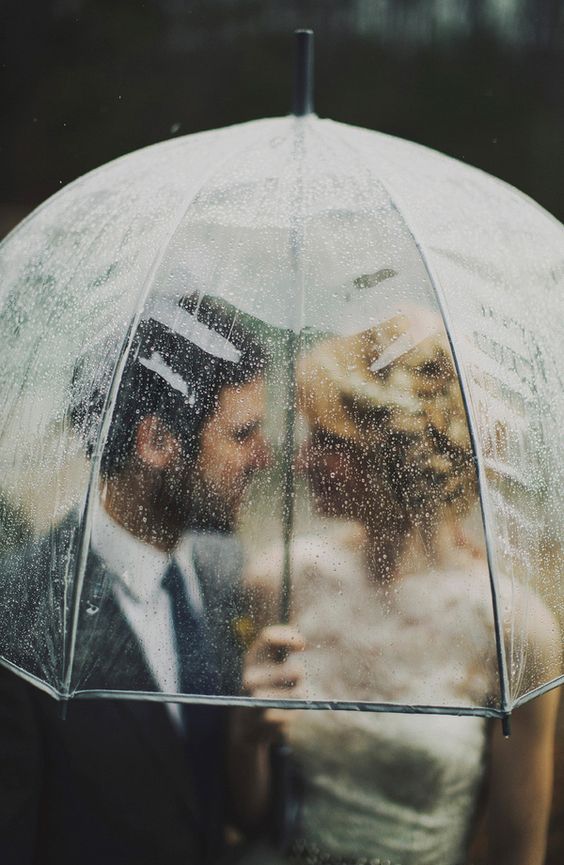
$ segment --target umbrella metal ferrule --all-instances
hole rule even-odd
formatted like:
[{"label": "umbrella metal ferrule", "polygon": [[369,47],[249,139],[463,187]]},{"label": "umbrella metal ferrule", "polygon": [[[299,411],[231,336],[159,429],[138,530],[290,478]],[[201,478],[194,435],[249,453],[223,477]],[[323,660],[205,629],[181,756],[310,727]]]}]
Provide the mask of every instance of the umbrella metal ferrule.
[{"label": "umbrella metal ferrule", "polygon": [[504,738],[508,739],[511,735],[511,714],[507,714],[502,717],[502,731]]},{"label": "umbrella metal ferrule", "polygon": [[314,35],[312,30],[301,29],[295,31],[296,42],[295,55],[293,101],[292,113],[296,116],[300,117],[312,114],[314,110],[313,103],[313,74],[314,52]]}]

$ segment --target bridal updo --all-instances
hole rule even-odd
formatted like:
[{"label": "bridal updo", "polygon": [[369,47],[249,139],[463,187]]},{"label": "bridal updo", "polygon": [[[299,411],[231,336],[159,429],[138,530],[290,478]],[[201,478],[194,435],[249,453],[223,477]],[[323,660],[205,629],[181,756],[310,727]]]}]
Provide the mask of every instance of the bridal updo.
[{"label": "bridal updo", "polygon": [[436,331],[419,338],[416,327],[401,315],[351,337],[335,337],[320,342],[302,358],[298,370],[298,383],[302,408],[312,430],[318,430],[356,452],[365,474],[367,495],[384,494],[395,517],[410,525],[433,527],[449,510],[458,516],[464,515],[477,497],[477,476],[462,396],[446,336]]}]

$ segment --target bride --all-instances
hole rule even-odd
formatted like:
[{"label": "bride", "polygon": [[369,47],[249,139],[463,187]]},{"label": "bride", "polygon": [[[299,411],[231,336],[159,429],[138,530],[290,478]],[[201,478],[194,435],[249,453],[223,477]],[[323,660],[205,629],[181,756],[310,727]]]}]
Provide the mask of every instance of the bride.
[{"label": "bride", "polygon": [[[292,621],[304,639],[302,695],[309,699],[351,701],[437,707],[499,706],[499,686],[488,571],[480,533],[472,524],[478,497],[476,473],[459,387],[446,343],[441,336],[430,336],[385,366],[377,363],[398,326],[395,320],[351,338],[334,338],[320,343],[301,360],[298,379],[302,409],[310,431],[298,457],[298,469],[307,477],[321,528],[293,543]],[[464,865],[481,806],[486,802],[490,863],[497,865],[542,865],[551,797],[553,745],[557,693],[553,691],[515,710],[511,739],[503,739],[500,722],[472,716],[386,712],[297,711],[286,713],[287,735],[304,785],[300,826],[289,854],[250,850],[244,862],[346,865],[377,863],[396,865]],[[527,617],[529,636],[533,633],[535,668],[548,672],[558,664],[560,645],[557,627],[538,597],[524,591],[516,613]],[[255,559],[248,579],[261,615],[271,601],[274,621],[283,552],[270,549]],[[268,791],[268,763],[262,760],[262,776],[245,780],[256,791]],[[256,681],[248,689],[257,694]]]}]

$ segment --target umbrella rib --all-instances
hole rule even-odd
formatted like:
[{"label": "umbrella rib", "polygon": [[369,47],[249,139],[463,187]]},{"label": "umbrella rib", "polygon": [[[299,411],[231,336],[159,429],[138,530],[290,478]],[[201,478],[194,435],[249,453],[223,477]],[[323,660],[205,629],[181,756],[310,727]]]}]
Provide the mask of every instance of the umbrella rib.
[{"label": "umbrella rib", "polygon": [[137,297],[135,311],[122,344],[103,409],[103,418],[91,458],[91,466],[83,508],[80,520],[83,530],[79,545],[78,564],[73,589],[71,628],[66,668],[63,672],[63,699],[68,699],[70,695],[76,645],[80,602],[89,549],[94,482],[98,476],[102,456],[113,414],[122,375],[146,299],[154,283],[154,278],[182,221],[211,178],[218,174],[231,160],[235,159],[249,147],[255,145],[272,134],[271,124],[267,122],[267,130],[252,141],[247,137],[243,144],[218,162],[204,175],[179,208],[180,213],[161,248],[155,256]]},{"label": "umbrella rib", "polygon": [[[80,270],[89,252],[95,247],[99,240],[103,235],[111,221],[109,216],[102,224],[95,233],[94,236],[89,238],[86,248],[82,250],[69,274],[64,281],[62,288],[65,290],[72,282],[75,276]],[[63,653],[61,677],[64,682],[66,658],[67,638],[67,606],[68,582],[65,575],[64,587],[63,614]],[[50,325],[53,319],[57,314],[57,308],[55,307],[45,316],[45,324]],[[37,352],[41,339],[46,337],[44,332],[35,347],[35,351]],[[74,183],[78,184],[82,178],[80,178]],[[30,214],[29,218],[35,214]]]},{"label": "umbrella rib", "polygon": [[[392,192],[389,185],[382,180],[380,176],[376,176],[376,180],[388,197],[391,207],[395,210],[414,243],[418,251],[432,287],[452,354],[454,365],[458,376],[474,462],[476,466],[481,517],[484,534],[492,601],[497,661],[500,686],[501,717],[507,717],[511,711],[510,693],[505,644],[502,633],[499,603],[499,591],[497,575],[494,565],[493,547],[489,528],[491,516],[487,498],[484,494],[486,473],[478,443],[477,433],[468,398],[469,389],[456,347],[447,306],[439,279],[428,257],[423,245],[417,238],[415,232],[405,214],[404,208],[400,205],[401,197]],[[342,144],[358,156],[358,151],[341,131],[341,124],[331,122],[334,132],[339,138]]]},{"label": "umbrella rib", "polygon": [[296,363],[301,332],[304,324],[304,284],[302,262],[303,245],[305,232],[304,217],[305,124],[309,116],[295,117],[293,128],[294,137],[293,150],[294,163],[296,167],[295,190],[296,197],[290,225],[290,248],[294,282],[294,305],[295,315],[293,326],[289,331],[286,349],[286,366],[288,373],[288,400],[284,421],[282,530],[283,554],[280,619],[284,624],[289,621],[290,614],[292,579],[291,547],[294,517],[294,499],[295,487],[294,454],[296,419]]},{"label": "umbrella rib", "polygon": [[379,178],[378,180],[388,195],[391,205],[396,211],[410,235],[417,248],[433,289],[451,351],[458,378],[468,429],[473,457],[476,467],[480,507],[491,590],[498,669],[500,680],[500,695],[502,715],[507,716],[511,711],[509,684],[505,644],[502,633],[498,582],[494,564],[493,549],[489,527],[491,518],[487,498],[484,494],[486,473],[478,443],[477,432],[468,397],[469,389],[456,346],[447,306],[439,279],[427,255],[423,245],[417,238],[398,201],[397,197],[391,193],[389,186]]},{"label": "umbrella rib", "polygon": [[555,688],[564,684],[564,674],[562,674],[543,684],[527,692],[517,699],[515,701],[513,708],[516,708],[529,702],[534,699],[547,693]]}]

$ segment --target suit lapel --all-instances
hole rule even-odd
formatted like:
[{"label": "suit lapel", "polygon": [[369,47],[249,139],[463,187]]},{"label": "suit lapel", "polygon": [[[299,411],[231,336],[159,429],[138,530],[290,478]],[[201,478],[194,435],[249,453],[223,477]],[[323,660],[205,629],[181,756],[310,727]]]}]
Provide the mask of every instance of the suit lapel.
[{"label": "suit lapel", "polygon": [[148,666],[140,644],[115,598],[113,590],[114,575],[108,571],[100,558],[91,551],[88,558],[80,604],[77,642],[74,667],[78,675],[73,676],[75,689],[84,690],[116,690],[159,691],[158,686]]},{"label": "suit lapel", "polygon": [[[132,691],[159,692],[159,687],[151,672],[140,644],[115,598],[112,587],[114,577],[105,567],[101,559],[91,550],[88,560],[80,607],[75,667],[80,675],[75,686],[77,690]],[[186,744],[163,703],[133,699],[114,700],[115,707],[124,722],[133,727],[141,741],[143,758],[149,757],[155,760],[158,768],[166,773],[193,813],[194,801],[186,754]]]}]

